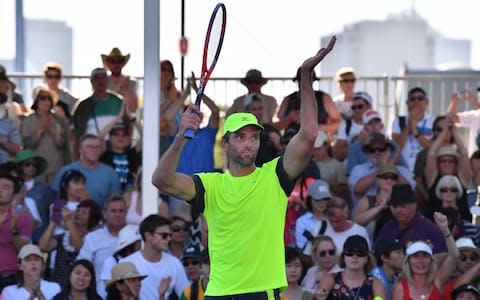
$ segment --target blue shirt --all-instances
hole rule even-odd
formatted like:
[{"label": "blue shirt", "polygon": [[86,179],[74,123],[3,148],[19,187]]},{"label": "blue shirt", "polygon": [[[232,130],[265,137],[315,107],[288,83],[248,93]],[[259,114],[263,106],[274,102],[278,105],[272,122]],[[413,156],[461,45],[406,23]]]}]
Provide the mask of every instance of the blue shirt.
[{"label": "blue shirt", "polygon": [[96,168],[91,169],[85,168],[78,160],[64,167],[58,172],[52,187],[57,193],[59,191],[60,181],[64,172],[73,169],[77,170],[83,173],[86,178],[86,184],[90,198],[96,202],[103,208],[106,200],[113,194],[117,194],[121,193],[120,179],[114,169],[107,165],[99,162]]},{"label": "blue shirt", "polygon": [[297,219],[296,223],[295,232],[295,237],[296,243],[298,248],[303,249],[303,248],[307,242],[307,240],[303,235],[304,231],[306,230],[310,232],[314,237],[317,236],[318,232],[314,232],[314,229],[319,227],[320,226],[316,225],[322,221],[316,219],[312,212],[308,211]]},{"label": "blue shirt", "polygon": [[[0,118],[0,139],[17,145],[22,146],[22,141],[21,136],[16,126],[15,122],[11,119],[7,117],[2,117],[4,118]],[[4,148],[0,145],[0,163],[6,162],[10,160],[14,157]]]},{"label": "blue shirt", "polygon": [[397,276],[395,275],[393,276],[392,281],[389,281],[382,267],[378,266],[371,270],[371,275],[378,279],[382,281],[386,289],[387,295],[387,300],[391,300],[392,298],[392,290],[393,286],[397,281]]},{"label": "blue shirt", "polygon": [[207,127],[201,128],[193,139],[186,142],[180,155],[177,171],[178,172],[191,175],[202,172],[210,172],[214,171],[214,154],[215,138],[219,128],[213,128],[208,125]]}]

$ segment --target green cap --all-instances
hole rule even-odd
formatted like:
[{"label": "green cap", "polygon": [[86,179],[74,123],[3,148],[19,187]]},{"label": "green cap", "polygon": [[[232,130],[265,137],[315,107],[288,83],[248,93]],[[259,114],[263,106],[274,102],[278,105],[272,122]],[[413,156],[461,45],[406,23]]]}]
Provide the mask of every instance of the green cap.
[{"label": "green cap", "polygon": [[240,129],[246,126],[251,125],[258,127],[260,129],[264,129],[262,128],[264,127],[259,124],[257,119],[256,116],[250,113],[235,113],[229,116],[228,116],[224,124],[224,134],[228,133],[229,132],[235,132]]},{"label": "green cap", "polygon": [[19,164],[21,164],[26,161],[32,159],[34,159],[37,163],[37,171],[35,175],[36,176],[40,175],[41,174],[47,169],[48,165],[47,161],[42,157],[36,154],[33,150],[29,149],[25,149],[17,153],[15,162]]}]

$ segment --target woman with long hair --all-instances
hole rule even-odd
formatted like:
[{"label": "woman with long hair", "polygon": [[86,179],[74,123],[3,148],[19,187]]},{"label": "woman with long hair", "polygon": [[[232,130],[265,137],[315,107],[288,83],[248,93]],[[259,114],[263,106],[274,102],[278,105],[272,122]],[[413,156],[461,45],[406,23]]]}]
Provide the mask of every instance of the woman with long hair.
[{"label": "woman with long hair", "polygon": [[[137,300],[139,295],[141,286],[141,281],[148,276],[139,274],[134,264],[130,262],[123,262],[125,263],[120,263],[111,269],[111,280],[106,283],[106,289],[108,293],[106,300]],[[164,294],[170,283],[171,278],[169,277],[161,281],[159,289],[160,299],[164,300],[163,294]]]},{"label": "woman with long hair", "polygon": [[64,117],[54,113],[53,108],[58,98],[56,93],[43,86],[40,86],[34,89],[32,109],[34,113],[23,119],[21,125],[21,133],[24,147],[32,149],[40,156],[46,159],[48,163],[48,169],[41,175],[39,179],[48,183],[52,184],[58,171],[65,165],[71,162],[70,149],[69,130],[67,121]]},{"label": "woman with long hair", "polygon": [[61,292],[56,295],[52,300],[101,300],[101,297],[97,294],[96,289],[96,285],[95,272],[93,264],[89,261],[84,259],[81,259],[74,262],[70,268],[68,275],[65,278],[65,282]]},{"label": "woman with long hair", "polygon": [[392,300],[409,300],[413,299],[418,300],[432,300],[443,299],[442,290],[443,292],[443,286],[448,278],[454,271],[456,267],[456,263],[459,253],[452,235],[448,227],[448,221],[446,216],[435,211],[434,216],[435,221],[444,235],[446,240],[448,251],[448,256],[439,268],[433,254],[431,246],[426,241],[417,241],[409,245],[406,250],[406,256],[403,260],[401,277],[393,287]]},{"label": "woman with long hair", "polygon": [[329,274],[323,277],[318,284],[315,293],[316,300],[335,300],[372,299],[376,297],[381,297],[381,299],[386,299],[386,289],[381,281],[368,274],[375,264],[373,256],[369,252],[367,239],[359,235],[353,235],[346,240],[343,246],[343,250],[340,256],[339,264],[344,270],[334,274]]},{"label": "woman with long hair", "polygon": [[318,283],[325,275],[339,272],[341,270],[337,263],[336,248],[335,244],[330,236],[324,235],[320,235],[315,237],[312,244],[312,259],[315,264],[307,270],[307,272],[302,282],[302,286],[306,289],[314,291]]}]

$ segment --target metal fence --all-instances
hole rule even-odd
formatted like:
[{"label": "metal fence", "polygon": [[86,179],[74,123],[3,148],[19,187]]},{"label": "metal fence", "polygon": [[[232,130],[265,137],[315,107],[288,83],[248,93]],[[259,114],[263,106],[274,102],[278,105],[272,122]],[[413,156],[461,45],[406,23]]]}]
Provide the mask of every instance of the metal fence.
[{"label": "metal fence", "polygon": [[[480,76],[445,76],[441,75],[409,76],[393,76],[383,75],[381,76],[360,76],[356,81],[356,91],[366,91],[371,94],[374,100],[373,107],[381,113],[384,119],[384,124],[389,127],[395,116],[406,113],[406,95],[408,90],[416,85],[425,89],[430,100],[429,113],[433,115],[445,114],[452,93],[461,90],[468,89],[475,93],[480,84]],[[224,110],[230,106],[235,98],[246,93],[246,89],[240,82],[241,77],[218,77],[210,79],[206,92]],[[263,93],[274,96],[279,104],[286,95],[298,90],[298,85],[287,77],[271,77],[262,89]],[[24,100],[27,105],[31,104],[31,92],[35,86],[43,84],[43,74],[26,74],[12,73],[8,75],[17,83],[18,87],[24,96]],[[89,76],[65,75],[61,85],[71,90],[73,95],[81,99],[88,97],[91,93],[91,87]],[[320,89],[334,96],[340,93],[337,83],[330,77],[323,76],[315,84],[315,88]],[[143,102],[143,78],[137,76],[140,99]],[[472,109],[467,102],[463,101],[459,104],[459,110]],[[177,88],[181,84],[177,82]]]}]

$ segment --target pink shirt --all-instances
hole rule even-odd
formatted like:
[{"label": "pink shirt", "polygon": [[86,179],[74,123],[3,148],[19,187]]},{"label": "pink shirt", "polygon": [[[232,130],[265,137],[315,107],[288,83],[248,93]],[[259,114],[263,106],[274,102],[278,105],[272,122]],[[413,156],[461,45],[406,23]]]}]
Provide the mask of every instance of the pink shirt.
[{"label": "pink shirt", "polygon": [[[14,211],[10,211],[2,224],[0,224],[0,261],[2,262],[0,265],[0,275],[8,275],[15,274],[17,267],[17,251],[13,243],[13,237],[10,231],[11,222],[14,215]],[[23,212],[19,212],[19,218],[17,224],[21,236],[26,238],[31,239],[32,235],[33,226],[31,217]]]}]

